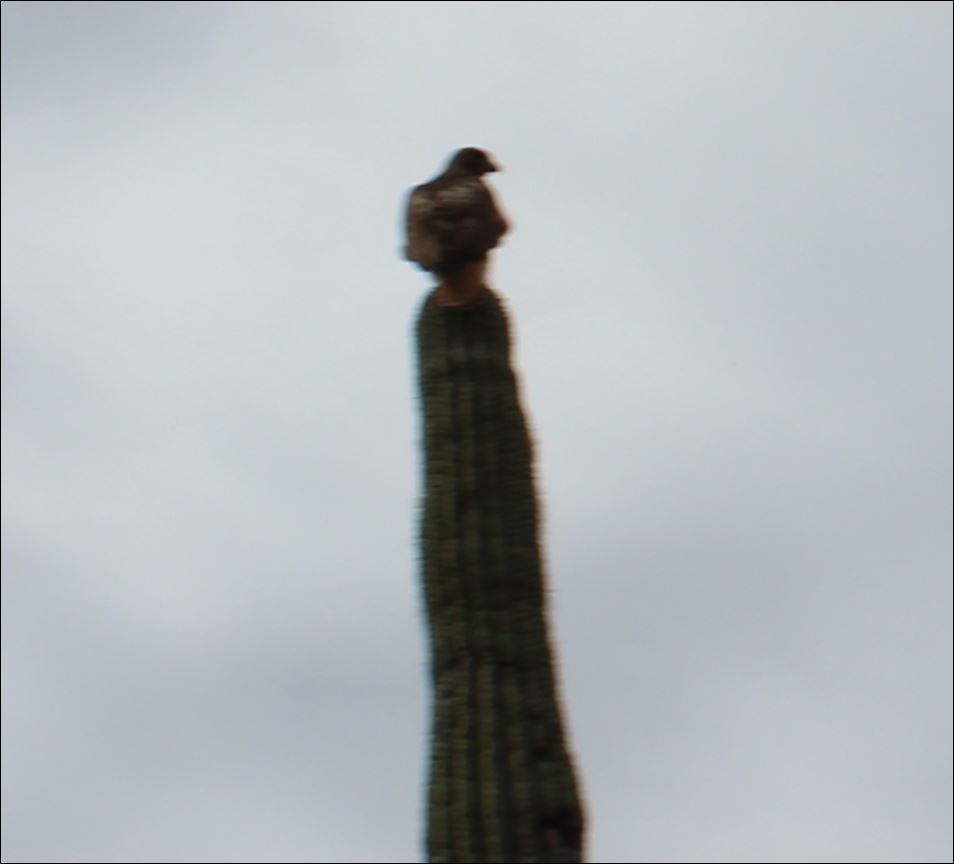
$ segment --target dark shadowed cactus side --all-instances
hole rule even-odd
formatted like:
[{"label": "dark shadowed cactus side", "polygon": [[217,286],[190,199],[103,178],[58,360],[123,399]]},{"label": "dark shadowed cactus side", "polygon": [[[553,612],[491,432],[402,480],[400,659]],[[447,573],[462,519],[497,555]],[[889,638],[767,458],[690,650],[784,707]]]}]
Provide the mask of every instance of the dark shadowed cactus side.
[{"label": "dark shadowed cactus side", "polygon": [[422,571],[432,650],[433,718],[428,789],[426,845],[430,862],[579,862],[583,860],[583,814],[574,771],[565,741],[548,632],[531,445],[511,365],[508,324],[498,297],[485,287],[478,303],[463,309],[440,305],[436,291],[423,304],[417,329],[425,459],[425,491],[421,521]]}]

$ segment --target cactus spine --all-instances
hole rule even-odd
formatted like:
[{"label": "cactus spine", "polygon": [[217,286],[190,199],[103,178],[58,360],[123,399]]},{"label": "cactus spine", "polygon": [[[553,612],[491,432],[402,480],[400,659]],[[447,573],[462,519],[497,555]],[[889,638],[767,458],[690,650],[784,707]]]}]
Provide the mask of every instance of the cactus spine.
[{"label": "cactus spine", "polygon": [[582,862],[583,815],[572,763],[565,743],[547,629],[543,572],[538,542],[537,505],[532,472],[532,449],[511,366],[508,324],[497,296],[485,288],[479,304],[465,309],[446,308],[433,293],[423,305],[417,328],[425,455],[425,492],[421,528],[423,586],[430,633],[433,711],[426,842],[430,862]]}]

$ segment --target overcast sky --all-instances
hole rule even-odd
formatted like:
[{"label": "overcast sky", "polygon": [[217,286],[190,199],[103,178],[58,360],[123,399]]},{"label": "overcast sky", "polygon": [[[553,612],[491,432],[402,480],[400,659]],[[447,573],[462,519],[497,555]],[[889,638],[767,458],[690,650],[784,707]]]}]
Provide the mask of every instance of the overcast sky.
[{"label": "overcast sky", "polygon": [[429,281],[398,256],[403,197],[461,145],[486,146],[506,169],[491,182],[515,229],[495,257],[491,276],[513,316],[524,401],[537,439],[552,610],[572,745],[580,764],[593,862],[936,862],[951,861],[951,368],[952,4],[304,3],[2,3],[3,178],[3,861],[410,862],[420,859],[429,698],[415,536],[421,460],[411,327]]}]

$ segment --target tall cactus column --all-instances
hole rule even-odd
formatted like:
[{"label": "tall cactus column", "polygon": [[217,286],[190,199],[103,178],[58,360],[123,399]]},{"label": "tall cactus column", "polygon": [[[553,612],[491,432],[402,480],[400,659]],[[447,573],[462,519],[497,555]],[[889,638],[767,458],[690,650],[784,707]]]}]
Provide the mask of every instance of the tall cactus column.
[{"label": "tall cactus column", "polygon": [[441,306],[435,293],[424,303],[418,323],[419,369],[423,412],[426,486],[421,526],[423,582],[430,631],[433,711],[426,845],[430,862],[582,862],[583,816],[576,780],[564,736],[546,620],[544,579],[538,541],[537,505],[532,472],[532,450],[511,366],[508,325],[498,297],[485,288],[477,305],[464,309]]}]

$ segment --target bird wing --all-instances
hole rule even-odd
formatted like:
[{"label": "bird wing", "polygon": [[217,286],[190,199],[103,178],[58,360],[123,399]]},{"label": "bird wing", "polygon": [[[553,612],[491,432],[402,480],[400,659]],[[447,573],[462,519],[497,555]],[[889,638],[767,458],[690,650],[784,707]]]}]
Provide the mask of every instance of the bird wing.
[{"label": "bird wing", "polygon": [[439,179],[412,190],[407,206],[407,236],[406,257],[425,269],[439,272],[454,268],[467,261],[480,259],[491,249],[495,247],[507,229],[507,224],[497,207],[490,192],[478,178],[470,177],[450,180]]}]

